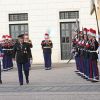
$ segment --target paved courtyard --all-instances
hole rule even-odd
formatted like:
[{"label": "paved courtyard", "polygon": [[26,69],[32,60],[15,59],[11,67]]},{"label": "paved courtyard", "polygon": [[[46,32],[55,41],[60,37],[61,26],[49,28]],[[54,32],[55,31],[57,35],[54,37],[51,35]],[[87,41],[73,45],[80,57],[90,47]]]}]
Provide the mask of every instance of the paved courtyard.
[{"label": "paved courtyard", "polygon": [[87,80],[83,79],[74,72],[75,70],[75,64],[71,63],[72,64],[68,64],[64,63],[66,64],[53,64],[53,69],[51,70],[44,70],[44,69],[43,65],[32,65],[32,69],[30,71],[30,83],[28,86],[24,81],[24,85],[23,86],[19,86],[18,79],[17,71],[15,67],[13,70],[6,72],[2,72],[2,77],[3,83],[4,84],[0,85],[0,100],[23,100],[21,99],[28,100],[100,100],[100,82],[94,83],[93,83],[89,81],[85,81]]}]

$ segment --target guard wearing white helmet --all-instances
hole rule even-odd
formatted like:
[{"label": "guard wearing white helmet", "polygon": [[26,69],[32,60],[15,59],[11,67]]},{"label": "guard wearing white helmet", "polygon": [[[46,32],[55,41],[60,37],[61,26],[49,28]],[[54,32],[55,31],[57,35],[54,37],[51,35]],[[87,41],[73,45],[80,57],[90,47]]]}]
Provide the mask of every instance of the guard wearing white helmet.
[{"label": "guard wearing white helmet", "polygon": [[95,30],[91,28],[90,30],[91,34],[91,40],[90,38],[91,43],[90,50],[90,61],[91,59],[90,64],[90,80],[93,81],[99,81],[99,71],[97,61],[98,57],[97,50],[99,45],[96,39],[96,30]]},{"label": "guard wearing white helmet", "polygon": [[43,50],[44,60],[45,64],[45,68],[46,70],[50,70],[51,68],[51,57],[53,44],[49,37],[49,34],[47,33],[45,33],[45,38],[44,36],[45,40],[42,41],[41,44]]},{"label": "guard wearing white helmet", "polygon": [[12,56],[13,52],[13,44],[11,38],[11,36],[7,35],[3,35],[2,38],[3,38],[2,49],[4,53],[3,60],[3,70],[5,71],[9,70],[13,68]]}]

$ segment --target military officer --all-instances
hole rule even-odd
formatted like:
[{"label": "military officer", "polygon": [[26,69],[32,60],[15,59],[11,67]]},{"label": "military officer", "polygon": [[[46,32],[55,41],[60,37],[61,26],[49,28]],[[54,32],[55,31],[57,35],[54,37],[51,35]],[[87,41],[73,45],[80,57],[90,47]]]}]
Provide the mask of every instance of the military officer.
[{"label": "military officer", "polygon": [[47,33],[45,33],[45,37],[43,38],[45,38],[41,43],[41,44],[43,51],[44,58],[45,68],[46,70],[50,70],[51,68],[51,57],[53,44],[49,37],[49,34]]},{"label": "military officer", "polygon": [[22,68],[24,70],[25,78],[26,78],[26,82],[28,85],[29,81],[29,66],[30,68],[29,62],[28,62],[31,56],[29,44],[28,46],[27,43],[24,42],[23,35],[19,35],[18,38],[18,42],[14,45],[13,52],[14,50],[13,57],[14,60],[16,55],[17,68],[18,68],[19,81],[20,85],[23,85],[23,75]]}]

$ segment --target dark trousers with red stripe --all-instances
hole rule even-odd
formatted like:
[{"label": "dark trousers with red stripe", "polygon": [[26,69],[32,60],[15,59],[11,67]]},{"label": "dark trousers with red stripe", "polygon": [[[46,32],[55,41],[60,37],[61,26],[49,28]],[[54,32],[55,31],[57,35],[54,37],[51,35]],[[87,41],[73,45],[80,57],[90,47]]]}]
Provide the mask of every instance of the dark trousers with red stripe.
[{"label": "dark trousers with red stripe", "polygon": [[76,68],[76,70],[80,71],[79,70],[79,63],[78,56],[75,56]]},{"label": "dark trousers with red stripe", "polygon": [[85,74],[88,79],[89,77],[89,59],[88,58],[84,58],[84,74]]},{"label": "dark trousers with red stripe", "polygon": [[6,70],[7,70],[13,67],[12,57],[7,55],[4,55],[3,60],[3,69]]},{"label": "dark trousers with red stripe", "polygon": [[83,56],[80,56],[80,71],[83,75],[84,71],[84,65],[83,60]]},{"label": "dark trousers with red stripe", "polygon": [[52,65],[51,58],[51,53],[47,52],[44,52],[46,53],[42,53],[44,54],[44,58],[45,68],[51,68],[51,63]]},{"label": "dark trousers with red stripe", "polygon": [[99,79],[99,70],[97,64],[97,60],[90,60],[90,78],[94,79],[92,78]]}]

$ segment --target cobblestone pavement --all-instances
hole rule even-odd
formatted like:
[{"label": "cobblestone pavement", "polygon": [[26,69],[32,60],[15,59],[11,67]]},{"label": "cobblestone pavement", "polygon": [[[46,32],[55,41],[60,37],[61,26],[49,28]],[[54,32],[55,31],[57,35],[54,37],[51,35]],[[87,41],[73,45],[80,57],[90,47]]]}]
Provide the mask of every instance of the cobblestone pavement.
[{"label": "cobblestone pavement", "polygon": [[83,79],[74,72],[75,70],[75,64],[54,64],[52,70],[44,70],[43,65],[33,65],[31,70],[30,71],[30,83],[28,86],[24,81],[24,85],[23,86],[19,86],[18,79],[17,71],[15,67],[13,70],[6,72],[2,72],[2,77],[3,83],[4,84],[0,85],[0,100],[23,100],[21,99],[28,100],[100,100],[100,82],[93,83],[84,79]]}]

